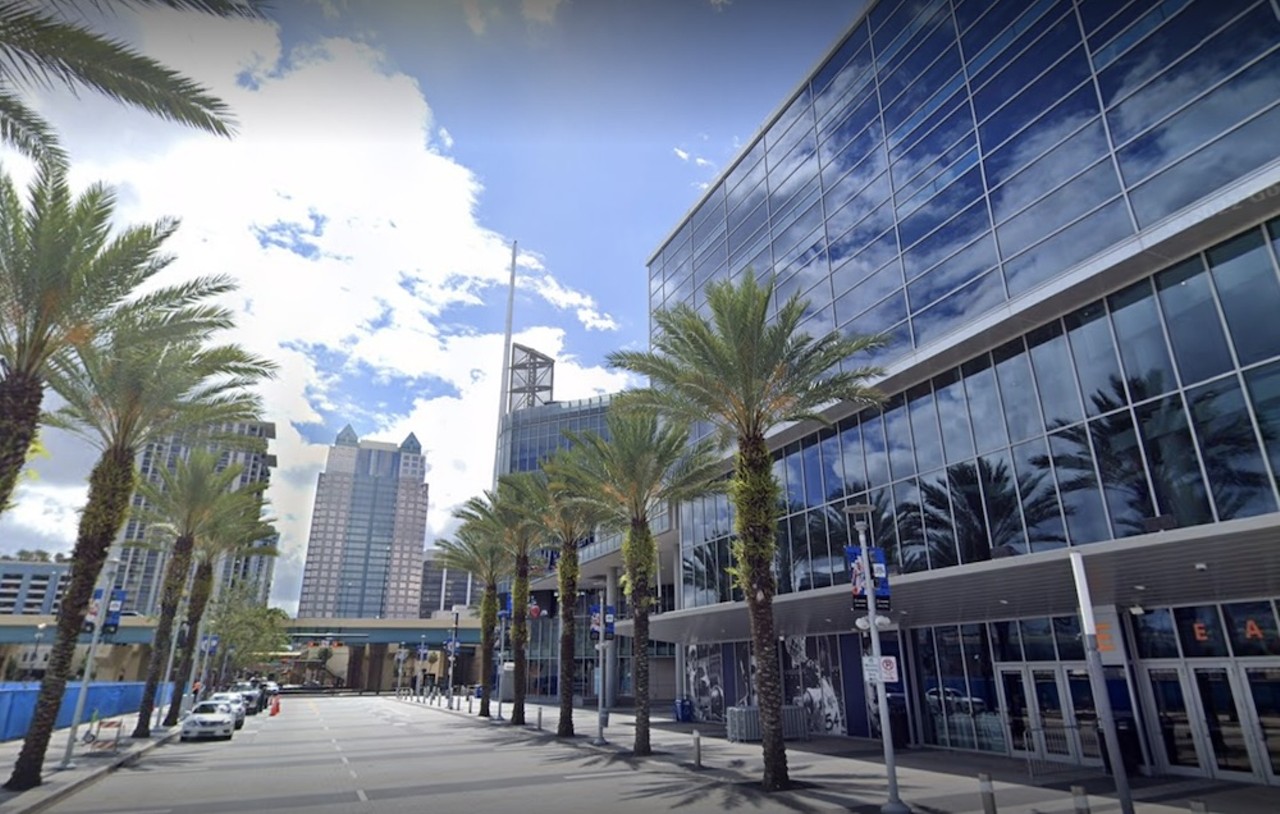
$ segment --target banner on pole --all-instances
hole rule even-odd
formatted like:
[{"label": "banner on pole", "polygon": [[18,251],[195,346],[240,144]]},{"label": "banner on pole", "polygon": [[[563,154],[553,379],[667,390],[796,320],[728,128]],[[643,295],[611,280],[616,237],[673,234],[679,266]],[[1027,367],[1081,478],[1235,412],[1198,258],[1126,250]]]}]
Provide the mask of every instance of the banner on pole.
[{"label": "banner on pole", "polygon": [[[850,575],[854,611],[865,611],[869,609],[868,594],[868,580],[864,570],[861,546],[847,546],[845,550],[846,562]],[[871,582],[874,586],[877,610],[891,610],[891,595],[883,548],[873,547],[870,551],[872,569]]]}]

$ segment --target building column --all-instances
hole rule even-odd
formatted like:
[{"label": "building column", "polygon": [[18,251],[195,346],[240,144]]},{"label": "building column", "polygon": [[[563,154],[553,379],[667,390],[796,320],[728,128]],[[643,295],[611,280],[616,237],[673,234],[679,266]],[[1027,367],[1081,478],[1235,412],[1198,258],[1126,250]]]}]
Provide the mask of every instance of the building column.
[{"label": "building column", "polygon": [[[617,691],[619,680],[619,657],[616,639],[613,646],[608,648],[604,675],[602,685],[604,691],[606,708],[613,708],[616,703]],[[619,571],[618,567],[609,567],[606,580],[606,606],[612,605],[616,609],[619,604],[619,587],[618,583]]]}]

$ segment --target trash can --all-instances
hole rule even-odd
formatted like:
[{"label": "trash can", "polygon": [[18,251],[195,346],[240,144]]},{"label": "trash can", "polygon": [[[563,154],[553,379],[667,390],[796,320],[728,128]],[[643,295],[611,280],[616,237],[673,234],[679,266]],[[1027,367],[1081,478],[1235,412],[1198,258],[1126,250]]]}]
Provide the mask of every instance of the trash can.
[{"label": "trash can", "polygon": [[676,722],[689,723],[693,722],[693,708],[692,701],[687,698],[681,698],[674,701],[674,714]]}]

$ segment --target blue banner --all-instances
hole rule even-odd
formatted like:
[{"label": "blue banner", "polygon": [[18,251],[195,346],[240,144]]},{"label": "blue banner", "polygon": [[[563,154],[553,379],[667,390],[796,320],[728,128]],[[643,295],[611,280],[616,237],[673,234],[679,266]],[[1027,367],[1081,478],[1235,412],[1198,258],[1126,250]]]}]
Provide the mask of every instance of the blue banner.
[{"label": "blue banner", "polygon": [[[854,610],[864,611],[869,609],[867,595],[867,576],[864,572],[861,546],[845,546],[846,565],[849,571]],[[874,547],[869,550],[873,573],[871,578],[874,585],[877,609],[889,611],[891,594],[883,548]]]},{"label": "blue banner", "polygon": [[104,635],[111,635],[118,631],[120,623],[122,609],[126,598],[126,591],[123,589],[114,589],[112,593],[112,597],[107,607],[107,612],[102,631]]}]

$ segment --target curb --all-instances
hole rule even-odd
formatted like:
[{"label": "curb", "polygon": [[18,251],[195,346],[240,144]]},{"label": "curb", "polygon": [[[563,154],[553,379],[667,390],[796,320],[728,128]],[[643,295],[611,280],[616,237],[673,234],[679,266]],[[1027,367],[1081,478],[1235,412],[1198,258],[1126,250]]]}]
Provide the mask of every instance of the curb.
[{"label": "curb", "polygon": [[103,765],[86,772],[65,785],[23,806],[20,796],[17,800],[18,807],[6,810],[5,814],[33,814],[45,810],[69,797],[108,774],[123,766],[132,764],[151,751],[175,739],[181,732],[181,727],[174,727],[172,731],[137,748],[132,748]]}]

